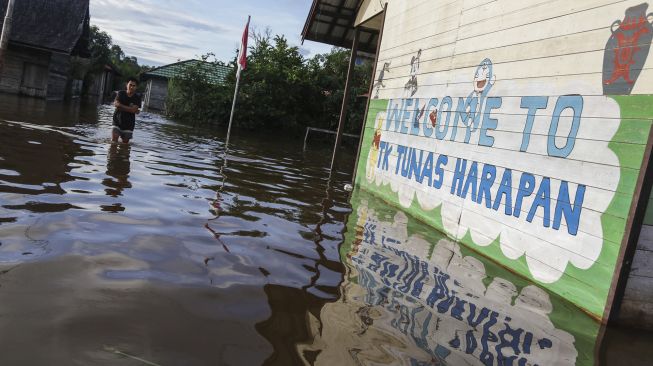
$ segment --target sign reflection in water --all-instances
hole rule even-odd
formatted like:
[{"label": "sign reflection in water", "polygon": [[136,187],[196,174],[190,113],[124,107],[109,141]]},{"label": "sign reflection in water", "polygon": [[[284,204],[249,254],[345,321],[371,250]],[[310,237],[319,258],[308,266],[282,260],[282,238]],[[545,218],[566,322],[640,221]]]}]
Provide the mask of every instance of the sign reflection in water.
[{"label": "sign reflection in water", "polygon": [[[375,363],[396,364],[399,359],[408,365],[459,364],[488,365],[560,365],[593,364],[593,353],[599,325],[575,307],[560,298],[490,262],[404,214],[385,205],[363,191],[356,191],[352,200],[353,212],[348,222],[347,236],[340,255],[348,263],[349,271],[342,288],[342,300],[326,305],[322,312],[322,331],[314,344],[306,349],[322,348],[316,363],[363,364]],[[346,344],[349,351],[345,357],[328,350],[334,348],[332,343]]]}]

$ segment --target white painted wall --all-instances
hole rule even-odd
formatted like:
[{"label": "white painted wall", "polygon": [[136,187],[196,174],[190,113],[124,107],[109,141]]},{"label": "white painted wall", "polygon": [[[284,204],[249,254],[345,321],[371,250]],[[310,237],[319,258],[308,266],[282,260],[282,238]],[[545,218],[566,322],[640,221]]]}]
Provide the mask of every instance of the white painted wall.
[{"label": "white painted wall", "polygon": [[[626,12],[641,4],[641,0],[616,1],[612,0],[493,0],[394,0],[390,1],[364,1],[357,18],[359,23],[369,18],[387,2],[388,6],[372,94],[375,99],[391,101],[388,110],[370,108],[365,134],[375,135],[395,149],[386,154],[382,148],[372,146],[358,164],[366,167],[363,184],[379,191],[389,186],[397,203],[441,228],[454,239],[465,240],[470,237],[476,249],[536,281],[555,287],[559,280],[569,284],[556,290],[582,307],[584,296],[596,296],[596,303],[590,311],[600,317],[613,276],[634,189],[631,178],[640,175],[641,158],[653,115],[646,106],[652,101],[628,97],[625,108],[604,89],[611,77],[618,74],[614,56],[627,57],[630,50],[636,55],[626,74],[633,79],[628,90],[618,94],[653,95],[653,57],[648,57],[651,40],[651,6],[642,12],[643,32],[637,36],[636,49],[624,45],[615,53],[616,31],[625,20]],[[478,162],[479,166],[490,165],[496,167],[496,179],[500,179],[508,168],[512,172],[510,190],[515,197],[519,191],[519,177],[526,173],[533,174],[537,188],[550,181],[551,212],[538,208],[532,221],[501,213],[507,208],[503,201],[496,210],[450,192],[457,159]],[[414,147],[418,153],[448,156],[450,162],[443,167],[443,186],[438,189],[396,173],[399,163],[398,146]],[[574,232],[564,221],[556,231],[545,224],[548,214],[551,220],[563,180],[568,185],[571,200],[582,185],[585,190],[578,230]],[[464,124],[455,121],[458,98],[474,98],[485,101],[475,105],[497,122],[485,132],[478,126],[466,137]],[[573,129],[573,108],[556,109],[556,102],[582,97],[582,111],[578,110],[578,127],[573,150],[564,157],[551,155],[551,141],[558,147],[564,146]],[[522,105],[526,97],[546,97],[547,106],[536,111],[531,130],[527,133],[528,108]],[[457,127],[457,135],[447,134],[442,138],[435,138],[431,128],[442,127],[448,115]],[[522,200],[523,211],[535,204],[537,196],[535,192]],[[427,212],[441,207],[441,225]],[[501,105],[488,110],[488,100],[493,97],[501,99]],[[493,197],[497,196],[500,185],[495,183],[490,190]],[[485,134],[494,140],[490,147],[483,143]],[[394,104],[400,115],[390,122]],[[500,254],[490,248],[495,241],[499,244]],[[452,97],[451,105],[442,105],[444,97]],[[387,156],[387,166],[383,169],[378,162]],[[527,148],[523,149],[526,135],[531,139]],[[559,122],[557,130],[551,126],[556,118]],[[431,111],[437,116],[437,121],[430,120]]]}]

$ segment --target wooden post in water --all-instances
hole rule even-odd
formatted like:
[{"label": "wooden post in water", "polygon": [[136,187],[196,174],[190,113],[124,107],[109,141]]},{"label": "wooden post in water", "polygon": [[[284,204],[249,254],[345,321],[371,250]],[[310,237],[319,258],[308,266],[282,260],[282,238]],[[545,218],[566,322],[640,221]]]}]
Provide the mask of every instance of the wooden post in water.
[{"label": "wooden post in water", "polygon": [[2,31],[0,35],[0,73],[4,67],[5,61],[5,56],[8,46],[12,23],[12,17],[14,5],[14,0],[8,0],[6,12],[3,24]]},{"label": "wooden post in water", "polygon": [[342,105],[334,147],[332,158],[331,167],[332,171],[334,168],[338,149],[344,128],[345,119],[346,119],[350,89],[357,53],[359,37],[359,32],[358,28],[354,28],[354,35],[347,75]]}]

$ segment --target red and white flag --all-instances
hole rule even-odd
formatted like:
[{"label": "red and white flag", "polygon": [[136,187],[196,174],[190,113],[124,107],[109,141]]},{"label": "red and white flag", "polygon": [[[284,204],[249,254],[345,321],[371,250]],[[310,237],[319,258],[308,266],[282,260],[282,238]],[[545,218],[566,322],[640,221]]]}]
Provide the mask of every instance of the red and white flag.
[{"label": "red and white flag", "polygon": [[244,30],[243,33],[238,58],[239,69],[241,70],[245,70],[247,65],[247,51],[248,31],[250,19],[248,15],[248,20]]}]

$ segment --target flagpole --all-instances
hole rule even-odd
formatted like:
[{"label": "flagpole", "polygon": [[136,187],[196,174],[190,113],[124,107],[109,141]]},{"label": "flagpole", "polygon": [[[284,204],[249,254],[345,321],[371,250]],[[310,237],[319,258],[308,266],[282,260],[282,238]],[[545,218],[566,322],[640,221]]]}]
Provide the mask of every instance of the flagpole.
[{"label": "flagpole", "polygon": [[241,48],[239,51],[239,60],[237,60],[238,67],[237,72],[236,79],[236,83],[230,116],[228,125],[228,129],[225,143],[224,154],[224,164],[226,167],[226,158],[227,154],[231,128],[234,114],[239,86],[240,76],[242,68],[242,60],[240,60],[241,56],[246,55],[246,50],[242,49],[247,47],[247,39],[244,37],[248,37],[248,30],[251,16],[248,16],[246,27],[243,39],[241,41]]},{"label": "flagpole", "polygon": [[225,144],[224,152],[224,156],[225,166],[226,164],[226,156],[230,137],[230,133],[236,104],[237,95],[239,87],[239,84],[241,69],[239,64],[236,77],[236,84],[233,99],[231,111],[228,125],[228,129]]}]

